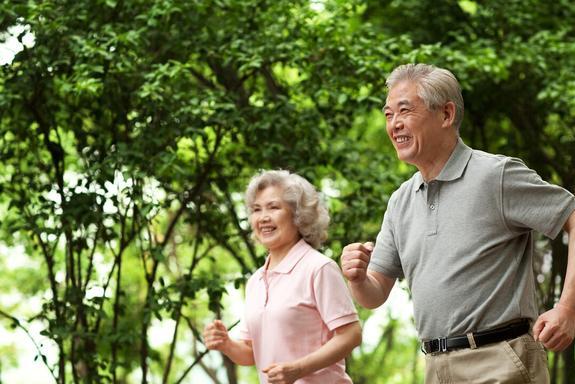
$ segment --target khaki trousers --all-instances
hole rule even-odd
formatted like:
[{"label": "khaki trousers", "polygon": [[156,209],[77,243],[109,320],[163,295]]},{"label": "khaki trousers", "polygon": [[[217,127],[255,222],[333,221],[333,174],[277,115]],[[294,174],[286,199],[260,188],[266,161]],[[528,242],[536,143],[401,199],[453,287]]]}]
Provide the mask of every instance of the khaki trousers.
[{"label": "khaki trousers", "polygon": [[487,345],[474,349],[469,348],[457,350],[445,353],[430,354],[426,355],[426,384],[458,384],[462,383],[477,384],[520,384],[524,383],[549,384],[549,374],[547,364],[547,355],[541,343],[535,341],[531,335],[526,334],[515,339]]}]

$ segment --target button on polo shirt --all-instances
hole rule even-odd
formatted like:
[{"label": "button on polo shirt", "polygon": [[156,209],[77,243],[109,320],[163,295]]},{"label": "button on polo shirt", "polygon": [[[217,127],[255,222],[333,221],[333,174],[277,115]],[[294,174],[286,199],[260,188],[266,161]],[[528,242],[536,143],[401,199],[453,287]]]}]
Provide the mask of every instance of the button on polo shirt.
[{"label": "button on polo shirt", "polygon": [[[333,337],[335,328],[357,321],[358,317],[350,295],[339,268],[335,262],[314,249],[302,239],[293,247],[282,261],[272,271],[266,269],[270,258],[248,281],[246,288],[246,298],[244,318],[240,327],[240,338],[252,341],[254,356],[261,383],[266,383],[266,376],[260,371],[273,363],[293,361],[317,350]],[[298,384],[309,383],[352,383],[345,371],[345,361],[342,360],[335,364],[297,381]]]},{"label": "button on polo shirt", "polygon": [[416,324],[420,337],[425,340],[435,338],[464,334],[470,331],[485,330],[519,318],[536,319],[535,282],[532,266],[533,229],[551,238],[557,236],[568,217],[575,209],[575,197],[563,188],[547,183],[518,159],[473,150],[459,140],[448,161],[436,179],[427,183],[418,172],[401,186],[390,198],[380,232],[377,237],[369,268],[392,278],[405,277],[412,294]]}]

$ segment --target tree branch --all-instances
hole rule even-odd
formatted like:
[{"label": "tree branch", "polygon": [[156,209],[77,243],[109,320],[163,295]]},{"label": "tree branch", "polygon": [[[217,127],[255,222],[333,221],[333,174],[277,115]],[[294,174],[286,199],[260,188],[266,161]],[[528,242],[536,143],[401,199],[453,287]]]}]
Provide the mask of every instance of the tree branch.
[{"label": "tree branch", "polygon": [[[176,384],[180,384],[195,365],[199,364],[203,357],[210,351],[207,349],[203,351],[203,352],[196,356],[195,360],[192,363],[183,373],[180,377],[175,383]],[[195,333],[199,334],[197,330],[189,320],[188,319],[188,324]],[[230,330],[234,328],[238,323],[239,325],[240,320],[237,320],[233,325],[228,328],[228,330]]]},{"label": "tree branch", "polygon": [[56,384],[58,381],[57,377],[52,369],[48,364],[46,356],[42,352],[39,346],[26,327],[24,327],[20,321],[16,318],[5,312],[0,309],[0,315],[12,321],[13,326],[17,327],[24,331],[33,344],[38,353],[38,356],[40,356],[43,363],[49,370]]}]

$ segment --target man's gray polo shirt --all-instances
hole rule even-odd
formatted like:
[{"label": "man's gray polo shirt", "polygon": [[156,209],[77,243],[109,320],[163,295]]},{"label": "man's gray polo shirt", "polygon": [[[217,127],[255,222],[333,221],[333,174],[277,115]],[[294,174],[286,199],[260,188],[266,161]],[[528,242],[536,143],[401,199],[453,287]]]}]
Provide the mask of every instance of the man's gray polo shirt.
[{"label": "man's gray polo shirt", "polygon": [[533,229],[555,239],[568,217],[575,209],[575,197],[563,188],[547,183],[518,159],[472,150],[460,140],[453,153],[436,179],[426,184],[419,172],[399,187],[391,197],[372,256],[369,268],[393,278],[405,277],[412,293],[416,324],[420,338],[424,340],[440,337],[459,335],[472,331],[488,329],[519,318],[536,319],[538,313],[535,298],[535,282],[532,265],[533,249]]}]

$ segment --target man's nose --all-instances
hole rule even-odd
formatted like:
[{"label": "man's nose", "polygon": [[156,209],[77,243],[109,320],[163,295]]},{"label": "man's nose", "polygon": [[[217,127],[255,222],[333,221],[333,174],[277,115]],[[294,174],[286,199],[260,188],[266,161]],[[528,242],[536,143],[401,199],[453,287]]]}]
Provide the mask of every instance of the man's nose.
[{"label": "man's nose", "polygon": [[403,126],[403,119],[397,114],[395,115],[394,115],[390,122],[391,125],[389,126],[394,130],[398,130],[402,128]]}]

